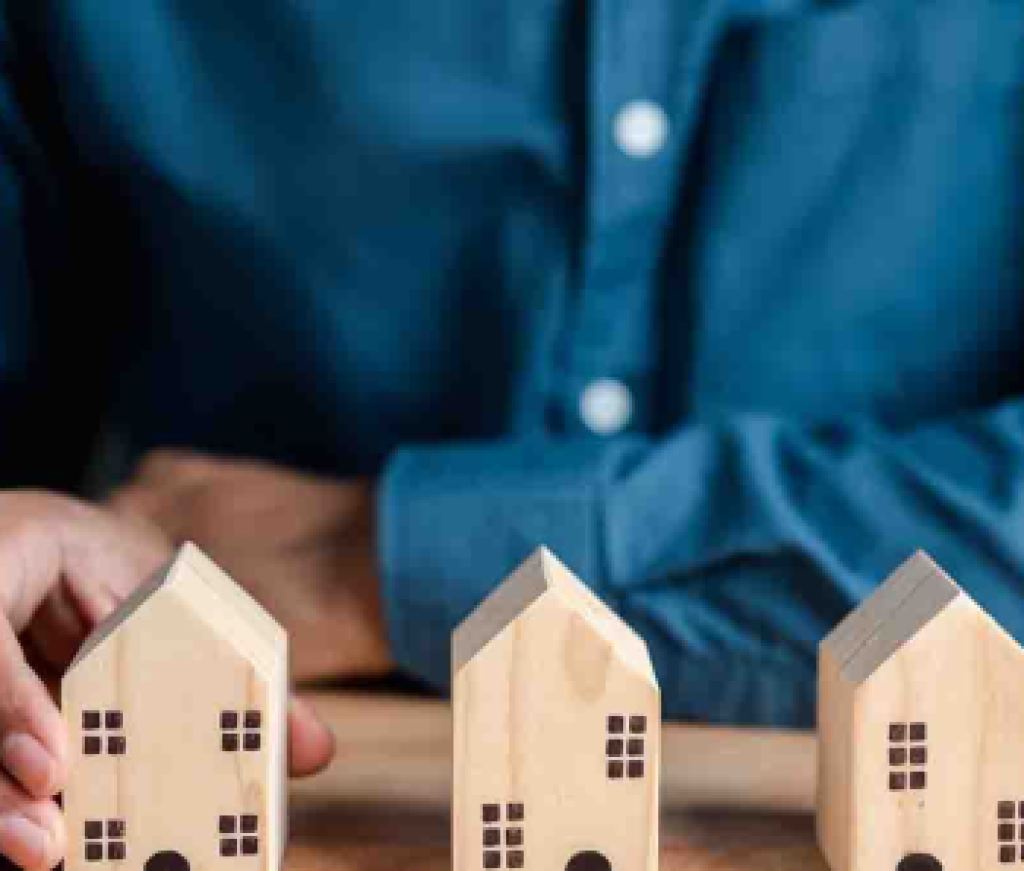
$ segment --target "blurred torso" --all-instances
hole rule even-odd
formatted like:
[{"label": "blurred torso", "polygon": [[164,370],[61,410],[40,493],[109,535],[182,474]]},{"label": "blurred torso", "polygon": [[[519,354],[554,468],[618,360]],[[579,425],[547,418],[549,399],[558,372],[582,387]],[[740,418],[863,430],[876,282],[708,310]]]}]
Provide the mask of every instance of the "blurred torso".
[{"label": "blurred torso", "polygon": [[[135,450],[166,443],[255,455],[340,472],[372,470],[397,443],[423,440],[588,434],[578,414],[579,393],[596,378],[617,378],[633,392],[633,431],[659,433],[698,417],[771,411],[814,423],[862,417],[899,427],[995,400],[1018,389],[1024,183],[1024,10],[1010,2],[855,2],[774,12],[657,0],[342,3],[310,0],[222,4],[191,0],[51,0],[26,13],[23,34],[45,60],[52,104],[40,139],[60,136],[58,178],[86,177],[96,210],[79,198],[69,232],[88,239],[92,253],[83,287],[121,287],[131,307],[118,337],[109,420]],[[641,98],[664,108],[669,139],[652,157],[633,158],[616,147],[614,128],[621,107]]]}]

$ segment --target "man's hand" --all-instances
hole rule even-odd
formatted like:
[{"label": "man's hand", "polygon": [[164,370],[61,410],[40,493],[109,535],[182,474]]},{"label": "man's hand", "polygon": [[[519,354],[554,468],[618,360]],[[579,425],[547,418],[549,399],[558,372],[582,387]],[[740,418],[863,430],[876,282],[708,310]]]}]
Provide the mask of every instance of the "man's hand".
[{"label": "man's hand", "polygon": [[339,481],[307,475],[258,462],[222,459],[186,452],[156,451],[143,460],[131,482],[113,495],[109,505],[127,520],[145,520],[160,529],[172,542],[194,541],[237,580],[281,622],[291,635],[292,672],[298,679],[382,675],[391,669],[376,571],[373,487],[368,481]]},{"label": "man's hand", "polygon": [[[63,786],[68,766],[67,740],[62,719],[45,684],[65,670],[86,634],[141,582],[172,556],[172,541],[163,531],[140,516],[117,513],[61,496],[31,491],[0,493],[0,766],[0,853],[27,870],[53,867],[64,854],[65,836],[61,815],[53,797]],[[293,701],[289,715],[290,766],[293,774],[311,773],[327,764],[334,750],[331,735],[306,706]]]}]

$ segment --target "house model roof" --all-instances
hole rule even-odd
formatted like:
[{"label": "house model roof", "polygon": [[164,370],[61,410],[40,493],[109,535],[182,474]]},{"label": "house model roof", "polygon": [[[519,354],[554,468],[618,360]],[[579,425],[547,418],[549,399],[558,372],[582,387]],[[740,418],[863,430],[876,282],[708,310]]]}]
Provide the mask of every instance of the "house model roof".
[{"label": "house model roof", "polygon": [[69,673],[144,608],[157,606],[163,596],[175,596],[188,603],[196,618],[210,626],[258,669],[268,676],[286,664],[287,637],[282,627],[250,596],[198,548],[186,542],[171,561],[135,590],[106,618],[100,623],[83,643],[70,667]]},{"label": "house model roof", "polygon": [[901,565],[861,606],[849,614],[822,642],[823,651],[832,657],[846,680],[858,684],[867,679],[902,646],[955,600],[961,597],[975,603],[924,551],[918,551]]},{"label": "house model roof", "polygon": [[452,648],[453,671],[457,672],[497,637],[512,625],[520,615],[541,599],[555,596],[567,607],[578,613],[594,631],[609,642],[623,662],[653,682],[654,672],[646,646],[637,634],[626,624],[546,548],[541,546],[517,570],[510,575],[462,622],[453,635]]}]

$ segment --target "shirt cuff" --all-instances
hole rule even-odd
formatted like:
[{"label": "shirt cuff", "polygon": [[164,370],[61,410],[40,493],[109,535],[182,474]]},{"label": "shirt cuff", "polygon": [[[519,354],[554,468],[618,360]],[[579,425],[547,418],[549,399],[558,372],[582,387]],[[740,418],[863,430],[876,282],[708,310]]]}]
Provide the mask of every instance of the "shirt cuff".
[{"label": "shirt cuff", "polygon": [[606,592],[601,509],[602,470],[609,460],[608,444],[582,442],[516,443],[411,447],[398,450],[387,462],[378,493],[378,555],[385,614],[393,657],[402,669],[441,689],[449,687],[449,636],[458,623],[506,576],[541,543],[547,546],[599,594]]}]

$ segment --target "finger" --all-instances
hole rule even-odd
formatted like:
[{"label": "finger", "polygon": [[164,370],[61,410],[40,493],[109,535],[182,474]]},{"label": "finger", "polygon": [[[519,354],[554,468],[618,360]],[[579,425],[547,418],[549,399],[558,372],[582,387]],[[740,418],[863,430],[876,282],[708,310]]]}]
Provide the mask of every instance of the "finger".
[{"label": "finger", "polygon": [[326,767],[335,754],[335,742],[333,734],[308,703],[293,696],[289,704],[288,724],[289,754],[289,768],[291,776],[302,777],[316,773]]},{"label": "finger", "polygon": [[13,812],[0,815],[0,852],[18,868],[27,869],[48,869],[53,867],[57,862],[50,863],[46,857],[55,854],[49,833],[22,814]]},{"label": "finger", "polygon": [[63,720],[41,680],[28,666],[20,645],[9,624],[0,617],[0,764],[31,796],[41,799],[54,795],[63,784],[67,761],[67,742]]},{"label": "finger", "polygon": [[40,799],[50,797],[56,793],[56,782],[55,765],[49,753],[38,740],[26,732],[12,731],[0,743],[0,757],[8,773],[17,780],[29,795]]},{"label": "finger", "polygon": [[31,800],[7,778],[0,774],[0,853],[15,865],[28,871],[42,871],[53,868],[62,859],[66,846],[66,832],[62,815],[56,803],[51,800]]}]

